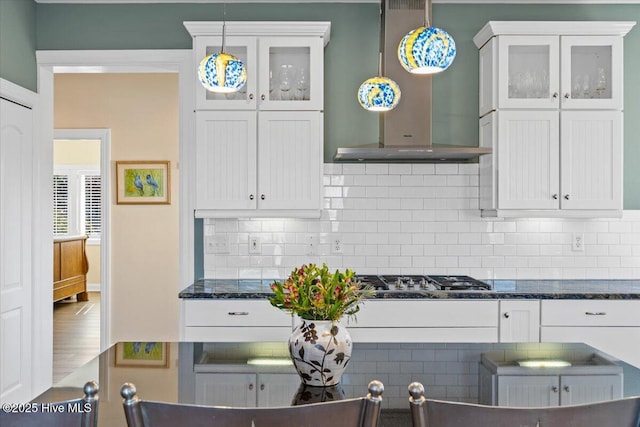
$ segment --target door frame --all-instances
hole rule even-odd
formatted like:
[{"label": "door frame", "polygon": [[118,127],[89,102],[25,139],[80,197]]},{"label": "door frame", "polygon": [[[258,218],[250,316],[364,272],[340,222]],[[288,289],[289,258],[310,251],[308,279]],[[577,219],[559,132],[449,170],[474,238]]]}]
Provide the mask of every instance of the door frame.
[{"label": "door frame", "polygon": [[111,129],[54,129],[54,140],[100,140],[100,165],[101,189],[102,194],[101,209],[100,264],[101,264],[100,275],[100,350],[103,351],[108,348],[110,344],[107,338],[111,336],[109,318],[110,312],[110,288],[111,284],[110,271],[110,207],[112,202],[110,158],[111,148]]},{"label": "door frame", "polygon": [[[194,84],[196,80],[191,49],[175,50],[67,50],[37,51],[38,89],[41,107],[38,112],[39,127],[35,130],[37,137],[34,147],[39,167],[33,180],[38,183],[34,197],[41,210],[35,218],[37,224],[34,244],[40,254],[46,255],[35,268],[39,270],[34,276],[34,294],[39,301],[34,305],[34,321],[38,324],[34,331],[35,341],[43,343],[34,351],[39,361],[34,368],[34,377],[39,379],[33,392],[42,392],[52,385],[52,341],[53,323],[51,306],[48,315],[43,315],[35,309],[50,303],[51,272],[53,263],[50,248],[52,230],[50,183],[53,172],[53,150],[54,128],[53,124],[54,94],[54,73],[177,73],[179,88],[179,228],[179,281],[176,285],[176,294],[194,280],[194,192],[188,190],[195,188],[195,143]],[[101,325],[101,347],[105,348],[113,344],[112,336]],[[117,321],[117,314],[107,312],[106,317],[112,322]],[[179,331],[182,336],[184,314],[180,313]],[[49,278],[45,280],[35,281],[36,278]]]}]

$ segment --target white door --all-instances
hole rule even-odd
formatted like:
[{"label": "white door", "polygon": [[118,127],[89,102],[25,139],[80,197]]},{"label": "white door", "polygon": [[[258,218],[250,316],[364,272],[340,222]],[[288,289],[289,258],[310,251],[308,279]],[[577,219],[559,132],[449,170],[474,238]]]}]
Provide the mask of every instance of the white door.
[{"label": "white door", "polygon": [[539,342],[540,305],[539,301],[519,300],[500,300],[500,320],[499,324],[500,332],[499,331],[500,342]]},{"label": "white door", "polygon": [[256,209],[256,111],[199,111],[196,115],[196,156],[196,209]]},{"label": "white door", "polygon": [[623,380],[622,375],[571,375],[560,377],[561,389],[561,397],[560,401],[562,406],[583,404],[622,398],[622,384]]},{"label": "white door", "polygon": [[258,172],[259,208],[264,209],[320,209],[320,201],[322,149],[320,119],[321,113],[317,111],[303,112],[259,112]]},{"label": "white door", "polygon": [[32,323],[31,239],[32,151],[32,133],[33,121],[32,110],[0,98],[0,233],[1,237],[0,242],[0,402],[25,402],[32,398],[31,357]]},{"label": "white door", "polygon": [[196,373],[196,394],[195,403],[199,405],[222,406],[247,407],[255,407],[257,402],[257,396],[255,388],[256,380],[256,374],[252,373]]},{"label": "white door", "polygon": [[534,376],[508,376],[498,376],[498,406],[521,407],[532,407],[555,406],[559,406],[559,377],[554,375]]},{"label": "white door", "polygon": [[499,146],[498,161],[499,185],[498,204],[500,209],[559,209],[559,114],[555,111],[501,111],[498,118],[499,126]]},{"label": "white door", "polygon": [[274,373],[270,374],[258,374],[257,379],[257,407],[287,406],[291,405],[292,400],[296,395],[297,391],[301,384],[299,375],[296,373]]},{"label": "white door", "polygon": [[622,111],[562,111],[561,116],[561,166],[561,208],[566,209],[622,209],[622,168],[623,162]]}]

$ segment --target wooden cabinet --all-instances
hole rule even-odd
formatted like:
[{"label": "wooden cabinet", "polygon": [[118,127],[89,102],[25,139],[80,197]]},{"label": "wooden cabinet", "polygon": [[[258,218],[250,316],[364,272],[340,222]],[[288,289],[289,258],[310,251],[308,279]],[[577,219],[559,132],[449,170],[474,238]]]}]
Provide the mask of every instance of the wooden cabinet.
[{"label": "wooden cabinet", "polygon": [[640,343],[640,301],[634,300],[613,301],[593,300],[550,300],[541,302],[541,342],[584,342],[640,368],[640,353],[637,346],[630,343]]},{"label": "wooden cabinet", "polygon": [[497,342],[498,336],[498,300],[427,300],[369,300],[364,303],[356,318],[345,323],[354,342],[493,342]]},{"label": "wooden cabinet", "polygon": [[484,216],[603,217],[621,216],[622,210],[622,108],[623,60],[622,37],[634,26],[634,22],[501,22],[491,21],[473,38],[480,51],[480,146],[492,148],[494,155],[480,158],[480,205]]},{"label": "wooden cabinet", "polygon": [[[196,217],[319,217],[321,206],[323,147],[323,92],[324,46],[329,42],[330,22],[227,22],[225,50],[237,56],[245,62],[247,70],[247,83],[238,93],[217,94],[206,91],[200,83],[196,83],[196,173],[198,189],[196,193]],[[186,22],[185,25],[193,37],[194,64],[198,64],[206,55],[220,50],[222,22]]]},{"label": "wooden cabinet", "polygon": [[540,302],[537,300],[500,300],[499,327],[499,342],[539,342],[540,334],[539,330],[540,326]]},{"label": "wooden cabinet", "polygon": [[182,300],[185,326],[184,340],[191,341],[226,342],[249,342],[253,341],[266,342],[271,341],[286,342],[291,334],[293,321],[291,315],[271,306],[266,299],[254,300],[245,299],[239,300],[220,299],[216,300]]},{"label": "wooden cabinet", "polygon": [[207,405],[245,407],[258,407],[289,406],[293,399],[300,384],[300,376],[296,373],[207,373],[197,372],[196,377],[196,404]]},{"label": "wooden cabinet", "polygon": [[88,263],[85,250],[87,236],[78,236],[76,237],[55,238],[53,244],[53,302],[61,300],[77,294],[78,301],[88,301],[88,296],[86,286],[86,274],[88,270]]}]

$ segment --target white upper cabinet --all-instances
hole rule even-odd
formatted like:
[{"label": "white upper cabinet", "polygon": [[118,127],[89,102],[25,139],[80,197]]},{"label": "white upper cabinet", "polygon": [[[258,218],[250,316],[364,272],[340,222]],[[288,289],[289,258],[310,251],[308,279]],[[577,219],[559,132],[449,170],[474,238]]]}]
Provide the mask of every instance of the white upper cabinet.
[{"label": "white upper cabinet", "polygon": [[[321,22],[242,22],[230,21],[226,23],[225,52],[235,55],[244,62],[247,72],[247,82],[239,92],[223,94],[209,92],[200,84],[196,73],[196,109],[249,110],[323,110],[323,50],[329,39],[329,23]],[[185,26],[193,37],[194,62],[198,65],[203,58],[222,49],[222,22],[185,22]]]},{"label": "white upper cabinet", "polygon": [[222,94],[209,92],[200,84],[195,70],[204,57],[221,49],[222,41],[222,22],[185,22],[185,26],[194,38],[194,75],[196,91],[196,174],[197,187],[195,199],[196,217],[319,217],[321,208],[323,147],[323,92],[324,46],[329,42],[330,22],[226,22],[225,51],[244,61],[247,72],[247,83],[238,92]]},{"label": "white upper cabinet", "polygon": [[636,22],[506,22],[490,21],[473,39],[480,50],[479,67],[480,87],[479,98],[480,146],[491,148],[493,155],[480,157],[480,207],[484,216],[517,217],[616,217],[622,214],[623,88],[623,37]]}]

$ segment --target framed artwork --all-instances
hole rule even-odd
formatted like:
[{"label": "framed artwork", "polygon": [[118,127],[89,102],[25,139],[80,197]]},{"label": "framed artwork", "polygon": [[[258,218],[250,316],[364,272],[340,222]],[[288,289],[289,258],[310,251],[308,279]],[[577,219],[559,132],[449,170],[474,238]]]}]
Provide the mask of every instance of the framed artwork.
[{"label": "framed artwork", "polygon": [[117,204],[170,204],[170,161],[116,161],[116,190],[117,196],[116,200]]},{"label": "framed artwork", "polygon": [[169,368],[169,348],[166,342],[116,342],[116,349],[115,366],[132,367],[148,367]]}]

